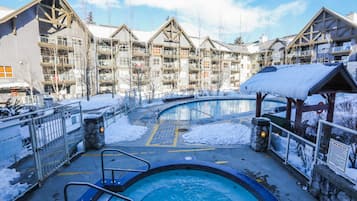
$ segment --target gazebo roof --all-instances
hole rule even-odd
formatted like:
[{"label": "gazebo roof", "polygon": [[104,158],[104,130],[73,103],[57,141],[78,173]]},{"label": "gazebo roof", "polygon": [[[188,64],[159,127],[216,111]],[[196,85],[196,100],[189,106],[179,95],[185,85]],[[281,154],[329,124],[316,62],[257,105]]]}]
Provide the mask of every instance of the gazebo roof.
[{"label": "gazebo roof", "polygon": [[272,66],[266,67],[241,85],[241,92],[244,93],[258,93],[256,92],[266,93],[282,97],[286,97],[303,100],[306,100],[307,96],[314,94],[318,94],[332,92],[345,92],[349,93],[353,92],[357,92],[357,87],[356,83],[343,65],[344,64],[333,64],[329,65],[319,64],[295,64],[293,65],[288,65]]}]

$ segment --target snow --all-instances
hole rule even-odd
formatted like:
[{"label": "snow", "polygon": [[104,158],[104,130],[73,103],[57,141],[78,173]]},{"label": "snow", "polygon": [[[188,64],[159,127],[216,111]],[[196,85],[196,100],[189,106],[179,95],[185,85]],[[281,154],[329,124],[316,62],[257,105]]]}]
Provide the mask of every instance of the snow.
[{"label": "snow", "polygon": [[19,183],[11,184],[12,182],[20,176],[20,173],[13,169],[3,168],[4,169],[0,169],[0,177],[2,180],[0,183],[0,190],[1,188],[0,195],[0,200],[3,201],[9,201],[13,200],[17,196],[26,190],[28,186],[28,184],[23,184]]},{"label": "snow", "polygon": [[130,123],[127,116],[124,116],[116,120],[116,122],[112,124],[107,128],[106,127],[105,136],[105,143],[108,144],[119,142],[128,141],[134,141],[141,138],[146,132],[147,128],[142,126],[138,126],[130,124]]},{"label": "snow", "polygon": [[251,94],[249,93],[261,92],[268,93],[273,95],[277,95],[283,97],[289,97],[304,100],[308,97],[310,90],[330,73],[335,70],[337,66],[326,66],[322,64],[305,64],[301,65],[287,65],[275,66],[277,71],[267,72],[261,72],[252,77],[245,82],[241,86],[241,92]]},{"label": "snow", "polygon": [[241,124],[227,123],[216,123],[214,124],[210,124],[192,127],[192,130],[186,133],[182,137],[186,143],[195,144],[200,143],[198,144],[219,145],[243,144],[248,144],[250,141],[251,128]]},{"label": "snow", "polygon": [[81,102],[82,110],[86,111],[87,110],[91,110],[100,109],[106,107],[119,107],[123,102],[123,98],[117,95],[114,96],[114,98],[112,98],[112,94],[100,94],[102,95],[98,95],[90,97],[90,99],[88,102],[85,98],[81,99],[75,99],[67,100],[60,102],[63,104],[67,104],[76,102],[80,101]]},{"label": "snow", "polygon": [[134,30],[132,31],[135,36],[137,36],[139,41],[143,42],[147,42],[155,33],[154,31],[146,31]]},{"label": "snow", "polygon": [[[17,81],[19,82],[12,82],[0,83],[0,88],[29,88],[29,84],[25,82]],[[1,16],[1,12],[0,14]]]},{"label": "snow", "polygon": [[351,168],[346,168],[345,174],[350,178],[355,181],[357,182],[357,169]]},{"label": "snow", "polygon": [[108,39],[112,37],[111,36],[118,28],[119,27],[109,26],[99,25],[91,24],[87,24],[87,26],[91,33],[96,37],[100,38],[104,38]]},{"label": "snow", "polygon": [[16,10],[8,9],[10,8],[0,7],[0,19],[6,16],[15,11]]}]

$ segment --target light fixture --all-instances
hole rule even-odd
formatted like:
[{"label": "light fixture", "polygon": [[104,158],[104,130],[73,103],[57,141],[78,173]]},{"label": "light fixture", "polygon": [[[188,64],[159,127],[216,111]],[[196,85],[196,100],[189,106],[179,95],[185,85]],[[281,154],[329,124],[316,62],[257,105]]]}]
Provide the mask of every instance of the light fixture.
[{"label": "light fixture", "polygon": [[267,136],[267,132],[263,130],[263,131],[260,132],[260,136],[263,138],[265,138]]},{"label": "light fixture", "polygon": [[99,132],[102,134],[104,134],[104,127],[102,125],[99,129]]}]

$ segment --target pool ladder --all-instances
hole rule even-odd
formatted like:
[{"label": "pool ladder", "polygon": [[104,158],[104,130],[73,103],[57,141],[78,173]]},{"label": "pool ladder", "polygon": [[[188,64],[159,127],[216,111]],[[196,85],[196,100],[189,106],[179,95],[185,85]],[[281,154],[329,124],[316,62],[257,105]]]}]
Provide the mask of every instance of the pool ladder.
[{"label": "pool ladder", "polygon": [[[144,172],[148,171],[151,167],[150,162],[141,158],[123,151],[118,149],[106,149],[102,151],[101,152],[101,168],[102,166],[101,172],[102,178],[101,180],[104,187],[106,183],[109,184],[115,184],[115,177],[114,179],[115,172]],[[106,152],[116,152],[137,160],[142,162],[146,164],[146,169],[134,169],[112,168],[105,168],[104,161],[104,157]],[[103,193],[106,193],[114,197],[120,198],[121,199],[125,201],[133,201],[132,199],[123,195],[114,192],[99,186],[86,182],[70,182],[65,185],[64,190],[64,201],[68,201],[68,188],[71,186],[85,186],[90,188],[95,189]],[[106,182],[105,177],[105,171],[111,171],[111,182]]]},{"label": "pool ladder", "polygon": [[[102,184],[104,185],[108,184],[112,184],[115,185],[115,172],[145,172],[151,169],[151,163],[146,160],[136,156],[123,151],[118,149],[106,149],[101,152],[101,164]],[[116,152],[125,155],[129,157],[137,160],[142,162],[146,164],[146,169],[132,169],[114,168],[106,168],[104,162],[104,157],[106,152]],[[108,182],[105,178],[105,172],[107,171],[111,171],[111,180],[109,181]]]}]

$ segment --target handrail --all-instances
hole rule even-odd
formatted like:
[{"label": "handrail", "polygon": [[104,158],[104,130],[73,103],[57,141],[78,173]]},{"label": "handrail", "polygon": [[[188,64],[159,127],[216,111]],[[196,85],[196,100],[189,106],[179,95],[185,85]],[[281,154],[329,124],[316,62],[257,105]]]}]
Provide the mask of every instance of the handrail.
[{"label": "handrail", "polygon": [[[113,184],[114,182],[114,172],[118,171],[127,172],[144,172],[148,171],[151,167],[151,163],[146,160],[136,156],[123,151],[118,149],[106,149],[101,152],[101,159],[102,177],[102,182],[104,185],[105,181],[105,171],[111,171],[112,179],[111,177]],[[103,161],[104,153],[107,152],[117,152],[135,159],[145,163],[147,165],[147,169],[143,170],[144,169],[131,169],[113,168],[105,168],[104,165],[104,159]]]},{"label": "handrail", "polygon": [[64,200],[67,201],[68,201],[68,192],[67,194],[68,187],[73,186],[85,186],[96,189],[97,190],[111,195],[124,200],[127,201],[133,201],[133,199],[127,197],[117,193],[111,191],[93,184],[85,182],[69,182],[71,183],[67,183],[64,188]]}]

